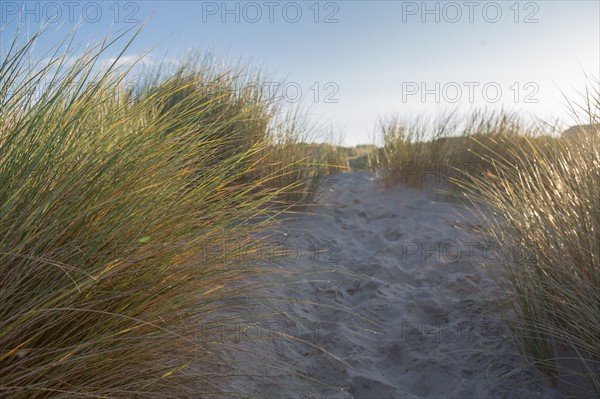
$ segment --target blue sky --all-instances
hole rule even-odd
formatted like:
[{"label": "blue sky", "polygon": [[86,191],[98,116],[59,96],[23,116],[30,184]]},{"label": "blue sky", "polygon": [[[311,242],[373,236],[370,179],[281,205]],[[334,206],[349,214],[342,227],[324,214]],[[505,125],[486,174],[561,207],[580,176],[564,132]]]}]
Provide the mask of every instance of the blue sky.
[{"label": "blue sky", "polygon": [[121,1],[93,2],[87,1],[21,2],[3,1],[0,6],[1,42],[4,49],[20,19],[26,31],[34,32],[43,21],[50,22],[46,40],[50,42],[82,20],[78,37],[82,40],[93,40],[147,18],[147,24],[128,54],[134,56],[156,46],[147,63],[176,62],[186,51],[211,49],[235,61],[239,59],[262,68],[275,78],[286,80],[287,98],[292,105],[297,100],[305,107],[310,107],[313,118],[329,126],[344,138],[346,145],[371,142],[378,118],[396,114],[407,116],[418,114],[434,115],[442,110],[455,109],[459,112],[473,108],[508,109],[550,120],[560,117],[567,125],[570,121],[561,91],[572,97],[584,88],[585,73],[600,77],[600,6],[598,1],[460,1],[454,2],[440,1],[310,1]]}]

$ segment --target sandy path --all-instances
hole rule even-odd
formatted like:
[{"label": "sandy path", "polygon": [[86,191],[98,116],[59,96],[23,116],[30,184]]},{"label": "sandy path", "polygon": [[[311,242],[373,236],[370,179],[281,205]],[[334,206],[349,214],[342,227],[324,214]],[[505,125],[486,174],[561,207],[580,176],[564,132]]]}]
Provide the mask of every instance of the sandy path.
[{"label": "sandy path", "polygon": [[[483,270],[481,263],[498,255],[474,246],[475,236],[466,232],[468,224],[458,215],[465,212],[459,205],[450,203],[433,194],[403,186],[385,189],[365,173],[347,173],[338,175],[323,186],[316,199],[318,203],[330,205],[317,209],[316,214],[284,223],[286,247],[298,250],[294,256],[281,263],[282,267],[296,270],[304,276],[299,283],[286,285],[279,294],[299,299],[280,306],[289,315],[287,327],[281,330],[294,337],[313,343],[319,347],[278,336],[266,343],[246,342],[241,343],[255,350],[260,346],[270,361],[319,380],[335,388],[299,386],[297,392],[282,393],[273,383],[257,383],[255,387],[239,386],[265,397],[344,398],[535,398],[560,397],[541,374],[525,364],[516,354],[517,348],[496,309],[502,306],[503,294]],[[284,373],[265,368],[262,372],[271,376],[274,382],[288,380]]]}]

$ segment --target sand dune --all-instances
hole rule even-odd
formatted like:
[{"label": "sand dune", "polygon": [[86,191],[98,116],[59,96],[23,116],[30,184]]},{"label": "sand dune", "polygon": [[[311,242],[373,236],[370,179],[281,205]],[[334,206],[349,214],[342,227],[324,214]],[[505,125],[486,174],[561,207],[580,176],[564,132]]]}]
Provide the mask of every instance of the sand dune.
[{"label": "sand dune", "polygon": [[289,374],[266,367],[260,371],[271,377],[271,382],[238,382],[240,389],[275,397],[312,398],[534,398],[561,397],[541,373],[524,363],[500,313],[505,307],[503,294],[481,265],[484,261],[491,268],[500,255],[484,245],[475,245],[477,238],[469,229],[478,222],[458,204],[448,202],[430,191],[398,186],[385,190],[368,173],[343,173],[325,183],[316,199],[321,204],[329,205],[315,209],[315,214],[284,223],[286,246],[297,248],[294,258],[280,264],[303,275],[300,282],[283,286],[280,295],[299,299],[282,305],[289,323],[283,331],[292,338],[286,339],[276,335],[267,342],[240,342],[242,346],[256,350],[259,344],[269,361],[327,384],[320,386],[308,381],[283,394],[277,384],[290,382]]}]

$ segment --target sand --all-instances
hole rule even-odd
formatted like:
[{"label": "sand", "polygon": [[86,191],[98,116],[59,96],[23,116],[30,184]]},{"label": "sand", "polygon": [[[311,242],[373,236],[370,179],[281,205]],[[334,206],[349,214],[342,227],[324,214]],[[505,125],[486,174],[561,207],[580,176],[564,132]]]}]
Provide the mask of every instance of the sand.
[{"label": "sand", "polygon": [[[296,250],[284,260],[278,260],[274,266],[296,271],[301,277],[285,280],[286,284],[271,288],[270,294],[296,299],[276,305],[286,315],[251,329],[247,325],[239,341],[229,343],[229,356],[242,359],[246,350],[262,354],[265,362],[253,363],[249,372],[264,375],[267,379],[237,379],[232,388],[262,397],[319,398],[561,398],[544,375],[523,360],[502,315],[508,309],[505,295],[488,272],[498,266],[499,249],[487,247],[472,229],[480,223],[458,203],[449,201],[429,189],[415,189],[400,185],[385,189],[368,173],[341,173],[326,181],[316,197],[317,203],[327,205],[313,209],[313,214],[284,221],[280,238],[283,247]],[[291,371],[316,380],[290,375]]]}]

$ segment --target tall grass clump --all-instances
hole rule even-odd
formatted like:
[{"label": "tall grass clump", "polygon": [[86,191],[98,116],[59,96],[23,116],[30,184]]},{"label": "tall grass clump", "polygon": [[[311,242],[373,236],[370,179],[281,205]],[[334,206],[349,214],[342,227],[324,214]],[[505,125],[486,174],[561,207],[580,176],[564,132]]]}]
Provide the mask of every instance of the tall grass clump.
[{"label": "tall grass clump", "polygon": [[[286,187],[267,188],[267,182],[259,179],[260,164],[269,156],[270,142],[265,139],[271,105],[259,96],[228,90],[231,76],[214,71],[201,75],[190,66],[147,85],[135,93],[122,90],[131,68],[116,61],[102,65],[103,57],[121,41],[136,36],[130,32],[77,52],[68,37],[38,59],[30,55],[42,32],[23,42],[18,34],[0,63],[0,326],[0,397],[23,398],[123,397],[203,397],[222,391],[219,360],[210,344],[198,342],[198,324],[209,317],[214,323],[227,300],[248,296],[255,286],[246,280],[265,271],[229,254],[219,243],[236,240],[236,250],[253,251],[271,227],[271,204],[285,192]],[[198,88],[213,85],[212,94]]]},{"label": "tall grass clump", "polygon": [[[218,67],[224,63],[211,54],[203,57],[192,56],[167,75],[159,70],[150,74],[150,78],[136,84],[140,89],[136,96],[158,95],[161,99],[158,105],[160,115],[179,115],[182,107],[194,109],[195,124],[205,127],[207,140],[218,139],[220,143],[216,160],[220,161],[253,148],[258,144],[267,143],[252,160],[246,159],[245,163],[258,162],[251,176],[245,176],[241,179],[251,178],[262,182],[261,190],[271,191],[278,190],[277,203],[283,208],[309,204],[323,178],[344,169],[346,160],[340,148],[325,144],[309,144],[322,129],[310,121],[307,115],[298,109],[290,107],[276,91],[269,90],[259,71],[252,72],[241,67]],[[204,163],[203,168],[223,167]],[[173,122],[177,123],[178,119],[174,117]]]},{"label": "tall grass clump", "polygon": [[243,152],[260,143],[266,142],[271,134],[273,121],[280,111],[280,104],[273,94],[263,89],[261,73],[242,66],[229,66],[219,57],[211,53],[189,55],[175,67],[165,69],[161,66],[154,71],[148,72],[134,83],[135,89],[131,92],[136,98],[153,96],[158,99],[156,106],[161,117],[169,118],[173,124],[165,133],[178,129],[179,119],[174,116],[180,115],[183,109],[191,110],[190,117],[195,119],[194,123],[200,128],[206,129],[204,133],[209,140],[220,140],[218,161]]},{"label": "tall grass clump", "polygon": [[427,183],[444,183],[458,192],[462,191],[454,183],[457,179],[470,180],[483,175],[489,170],[494,169],[494,158],[504,158],[509,162],[517,160],[511,158],[511,149],[521,148],[527,137],[540,142],[548,141],[546,137],[536,136],[536,127],[524,123],[517,115],[504,112],[491,112],[480,110],[472,113],[463,120],[455,114],[447,113],[436,119],[418,117],[410,119],[390,118],[379,123],[380,147],[371,153],[370,166],[387,186],[402,183],[415,187],[422,187]]},{"label": "tall grass clump", "polygon": [[[517,316],[513,329],[526,354],[532,358],[538,366],[554,377],[555,381],[576,397],[600,395],[600,274],[600,137],[591,130],[572,137],[566,137],[542,144],[527,138],[521,147],[509,147],[509,157],[496,156],[489,160],[497,167],[476,180],[460,183],[477,207],[479,215],[487,220],[489,237],[499,244],[503,255],[503,280]],[[595,84],[588,93],[586,104],[587,124],[598,127],[600,112],[600,95]]]}]

